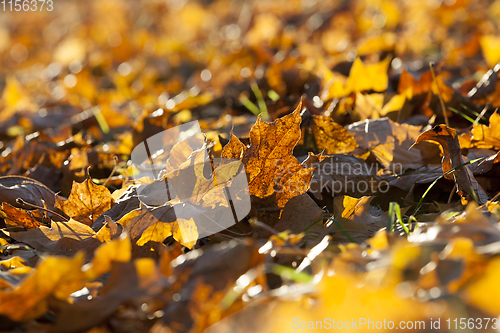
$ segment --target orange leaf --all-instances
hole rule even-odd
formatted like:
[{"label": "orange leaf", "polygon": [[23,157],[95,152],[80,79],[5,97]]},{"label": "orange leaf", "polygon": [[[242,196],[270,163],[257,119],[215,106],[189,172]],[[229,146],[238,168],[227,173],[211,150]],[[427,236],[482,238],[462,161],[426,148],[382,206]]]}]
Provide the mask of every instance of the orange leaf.
[{"label": "orange leaf", "polygon": [[13,226],[23,226],[28,229],[39,228],[42,224],[35,219],[33,215],[29,212],[12,206],[6,203],[2,203],[1,210],[2,216],[5,220],[6,224]]},{"label": "orange leaf", "polygon": [[112,207],[113,203],[114,202],[108,189],[104,186],[94,184],[90,178],[87,178],[87,180],[81,183],[73,182],[72,189],[68,200],[61,199],[60,197],[56,197],[56,207],[62,210],[67,215],[76,220],[89,226],[92,226],[95,220],[103,213]]},{"label": "orange leaf", "polygon": [[259,117],[250,132],[250,147],[244,151],[243,161],[249,180],[250,194],[263,198],[276,193],[276,201],[279,207],[283,208],[288,200],[295,196],[303,194],[309,189],[313,169],[299,163],[292,153],[295,146],[300,139],[300,131],[302,100],[292,113],[277,120],[272,123],[266,123]]},{"label": "orange leaf", "polygon": [[[462,155],[457,133],[457,131],[444,125],[437,125],[432,129],[424,132],[417,137],[415,144],[424,141],[436,142],[442,147],[443,153],[442,167],[444,173],[456,168],[467,161]],[[456,170],[451,174],[444,176],[448,179],[453,180],[457,183],[457,192],[463,194],[467,193],[472,198],[477,197],[480,203],[484,203],[488,200],[488,196],[475,179],[468,166],[464,166]]]}]

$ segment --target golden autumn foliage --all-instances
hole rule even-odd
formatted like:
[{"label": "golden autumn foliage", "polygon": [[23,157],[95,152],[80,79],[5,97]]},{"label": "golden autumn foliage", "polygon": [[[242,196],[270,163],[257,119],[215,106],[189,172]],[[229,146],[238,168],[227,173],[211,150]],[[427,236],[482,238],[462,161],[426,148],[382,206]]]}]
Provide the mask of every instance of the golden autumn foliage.
[{"label": "golden autumn foliage", "polygon": [[433,1],[359,0],[339,2],[290,0],[136,1],[115,0],[53,1],[0,2],[0,160],[0,332],[176,332],[287,332],[328,330],[450,332],[461,330],[493,332],[499,328],[500,158],[500,5],[498,1]]}]

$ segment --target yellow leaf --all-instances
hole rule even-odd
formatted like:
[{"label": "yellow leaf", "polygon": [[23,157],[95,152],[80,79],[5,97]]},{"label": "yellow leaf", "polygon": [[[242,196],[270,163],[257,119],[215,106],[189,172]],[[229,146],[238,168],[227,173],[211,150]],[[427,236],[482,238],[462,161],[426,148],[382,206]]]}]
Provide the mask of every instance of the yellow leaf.
[{"label": "yellow leaf", "polygon": [[66,258],[50,256],[44,258],[41,261],[28,277],[27,277],[13,290],[0,290],[0,314],[5,315],[17,321],[37,318],[47,311],[47,297],[52,294],[58,298],[63,299],[84,286],[84,278],[81,268],[84,258],[82,253],[72,258]]},{"label": "yellow leaf", "polygon": [[489,262],[483,275],[478,279],[468,284],[463,293],[464,298],[466,299],[468,303],[480,309],[490,315],[495,317],[500,315],[500,302],[497,301],[500,299],[500,288],[498,288],[498,276],[500,276],[500,258],[494,258]]},{"label": "yellow leaf", "polygon": [[141,246],[145,244],[150,241],[160,243],[172,234],[172,223],[167,223],[157,222],[146,228],[137,241],[137,245]]},{"label": "yellow leaf", "polygon": [[144,206],[130,212],[121,218],[118,222],[126,228],[130,233],[131,238],[135,241],[137,245],[141,246],[151,241],[160,243],[168,237],[172,235],[178,242],[187,247],[192,248],[198,239],[198,234],[196,225],[193,218],[187,220],[180,218],[176,218],[173,206],[166,205],[151,209]]},{"label": "yellow leaf", "polygon": [[463,147],[465,148],[476,147],[474,148],[493,149],[500,150],[500,115],[496,112],[490,116],[489,121],[489,126],[484,125],[480,124],[474,124],[472,131],[472,137],[470,141],[470,147]]},{"label": "yellow leaf", "polygon": [[52,222],[51,228],[44,226],[26,231],[14,232],[4,232],[16,240],[27,244],[40,251],[46,251],[52,254],[74,255],[78,250],[84,250],[89,254],[102,243],[93,237],[95,233],[91,228],[74,220],[67,222]]},{"label": "yellow leaf", "polygon": [[113,203],[113,200],[109,191],[105,186],[95,184],[89,177],[87,180],[81,183],[73,182],[72,188],[68,200],[61,199],[60,197],[56,197],[56,207],[60,209],[67,215],[76,220],[89,226],[92,226],[94,222],[101,214],[110,209]]},{"label": "yellow leaf", "polygon": [[0,268],[9,270],[10,269],[16,268],[19,267],[25,267],[25,261],[23,258],[19,257],[16,256],[6,260],[0,260]]},{"label": "yellow leaf", "polygon": [[373,90],[379,92],[386,91],[388,84],[388,70],[390,59],[386,58],[381,62],[369,65],[365,65],[359,58],[356,58],[353,64],[347,81],[343,88],[338,82],[334,82],[329,91],[330,98],[338,98],[346,96],[353,92],[360,92],[368,90]]},{"label": "yellow leaf", "polygon": [[104,242],[109,242],[113,239],[117,237],[121,234],[121,227],[115,222],[110,218],[107,216],[105,216],[105,223],[97,233],[95,236],[99,241]]},{"label": "yellow leaf", "polygon": [[77,38],[71,38],[59,43],[55,51],[54,56],[55,61],[59,62],[63,66],[67,66],[73,61],[77,61],[82,62],[84,59],[86,51],[86,46],[84,40]]},{"label": "yellow leaf", "polygon": [[131,258],[131,243],[129,238],[125,233],[120,238],[101,245],[95,251],[93,261],[84,267],[84,271],[88,280],[93,280],[111,269],[111,262],[129,262]]},{"label": "yellow leaf", "polygon": [[25,89],[14,76],[8,76],[6,78],[5,86],[3,90],[2,99],[3,108],[0,112],[0,121],[2,122],[6,121],[12,117],[16,111],[21,110],[31,109],[31,100],[28,93]]},{"label": "yellow leaf", "polygon": [[492,35],[485,35],[480,38],[480,45],[485,59],[488,66],[491,68],[495,67],[500,61],[500,36]]},{"label": "yellow leaf", "polygon": [[292,113],[276,120],[272,123],[265,122],[259,117],[250,132],[250,147],[245,149],[236,137],[230,138],[236,142],[223,149],[223,156],[238,156],[243,152],[243,162],[248,178],[248,186],[251,194],[263,199],[276,193],[276,204],[282,208],[292,197],[303,194],[309,189],[313,169],[299,163],[292,153],[295,146],[300,139],[300,131],[302,100]]},{"label": "yellow leaf", "polygon": [[35,219],[34,216],[27,211],[17,208],[6,203],[2,203],[0,213],[5,220],[5,223],[10,226],[22,226],[28,229],[37,228],[42,225],[42,224]]},{"label": "yellow leaf", "polygon": [[198,238],[198,233],[196,225],[192,217],[188,220],[179,218],[177,220],[177,225],[173,225],[173,236],[178,242],[191,249],[195,245]]},{"label": "yellow leaf", "polygon": [[393,49],[396,41],[396,35],[390,32],[386,32],[379,36],[373,37],[368,37],[361,40],[358,44],[358,54],[363,55],[372,54],[381,51],[385,51]]}]

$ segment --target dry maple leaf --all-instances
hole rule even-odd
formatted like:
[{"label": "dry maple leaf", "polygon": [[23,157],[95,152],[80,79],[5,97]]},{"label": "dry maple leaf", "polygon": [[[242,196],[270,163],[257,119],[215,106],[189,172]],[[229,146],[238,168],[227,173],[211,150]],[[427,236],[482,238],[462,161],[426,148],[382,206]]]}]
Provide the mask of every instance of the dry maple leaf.
[{"label": "dry maple leaf", "polygon": [[[170,163],[170,158],[167,162],[167,168],[177,168],[163,175],[161,179],[138,188],[139,198],[143,203],[149,206],[156,206],[156,208],[140,208],[137,212],[143,209],[150,209],[154,215],[139,213],[141,223],[133,226],[132,237],[141,245],[149,241],[160,242],[165,238],[171,235],[185,246],[192,247],[198,238],[204,237],[227,228],[244,218],[250,210],[250,198],[248,193],[247,178],[241,161],[237,159],[211,159],[207,152],[206,147],[190,152],[188,159],[181,163],[181,159],[175,157],[176,163]],[[169,218],[165,221],[162,214],[158,215],[162,210],[168,211]],[[212,160],[217,167],[207,175],[206,169],[212,166]],[[147,229],[142,227],[142,221],[148,225]],[[236,207],[233,214],[232,207]]]},{"label": "dry maple leaf", "polygon": [[387,58],[378,63],[366,65],[362,62],[360,58],[356,58],[352,66],[347,80],[344,87],[339,81],[334,81],[329,90],[329,98],[337,98],[346,96],[353,92],[359,92],[369,90],[373,90],[379,92],[385,91],[387,89],[388,81],[388,70],[390,59]]},{"label": "dry maple leaf", "polygon": [[[370,202],[376,197],[372,196],[366,196],[359,198],[355,198],[347,196],[334,197],[334,216],[342,225],[349,234],[356,242],[361,243],[375,234],[375,232],[384,227],[387,226],[388,217],[388,213],[376,207],[370,205]],[[343,233],[337,231],[333,239],[340,241],[349,241]],[[333,224],[332,228],[336,228]]]},{"label": "dry maple leaf", "polygon": [[74,219],[91,227],[98,217],[103,213],[112,207],[114,201],[109,191],[105,186],[97,185],[88,177],[84,182],[80,183],[73,181],[71,192],[69,198],[65,200],[56,195],[56,207],[62,210],[65,214]]},{"label": "dry maple leaf", "polygon": [[71,256],[82,250],[89,256],[101,243],[95,236],[95,232],[91,228],[86,225],[76,221],[71,220],[67,222],[52,222],[50,227],[42,226],[38,228],[25,231],[13,232],[2,231],[6,234],[16,240],[27,244],[41,252],[46,252],[52,254]]},{"label": "dry maple leaf", "polygon": [[323,200],[323,194],[329,194],[327,197],[345,194],[356,197],[367,195],[371,195],[378,190],[383,183],[382,178],[377,176],[377,168],[365,162],[363,159],[348,155],[334,155],[326,156],[322,161],[318,163],[313,175],[308,193],[312,194],[319,200]]},{"label": "dry maple leaf", "polygon": [[475,123],[471,132],[473,136],[469,138],[467,134],[460,136],[460,145],[464,144],[464,148],[473,148],[471,147],[486,149],[493,149],[497,150],[500,149],[500,116],[496,111],[489,117],[489,126],[484,125]]},{"label": "dry maple leaf", "polygon": [[84,259],[84,255],[78,255],[72,258],[65,258],[52,256],[48,256],[42,259],[32,273],[21,282],[15,289],[9,290],[0,290],[0,314],[5,315],[14,320],[18,321],[37,318],[47,312],[47,296],[54,294],[61,299],[68,297],[72,293],[84,287],[84,275],[81,269]]},{"label": "dry maple leaf", "polygon": [[[55,319],[53,323],[38,323],[33,325],[33,331],[40,331],[56,333],[71,332],[81,332],[91,330],[95,327],[101,325],[104,321],[115,313],[120,313],[119,308],[127,301],[133,302],[140,297],[148,296],[150,290],[158,290],[161,284],[161,277],[153,262],[150,258],[141,258],[132,262],[125,260],[115,260],[110,267],[110,276],[105,285],[98,290],[98,297],[94,297],[90,300],[72,300],[72,302],[50,302],[51,310],[54,310]],[[152,324],[144,325],[139,328],[134,323],[134,328],[138,331],[147,331]],[[130,327],[130,321],[126,320],[122,325]]]},{"label": "dry maple leaf", "polygon": [[[433,129],[426,131],[419,135],[414,144],[416,144],[422,141],[429,141],[438,143],[442,147],[443,153],[442,165],[443,173],[445,173],[467,162],[466,158],[462,156],[457,131],[444,125],[436,125]],[[446,178],[454,181],[457,185],[457,192],[463,197],[466,193],[472,198],[476,197],[480,204],[486,203],[488,199],[488,195],[477,182],[474,177],[470,169],[466,164],[466,166],[459,168],[452,173],[445,176]]]},{"label": "dry maple leaf", "polygon": [[283,208],[292,197],[306,193],[309,188],[309,184],[311,180],[313,168],[307,166],[307,162],[299,163],[293,155],[293,149],[300,139],[300,131],[302,100],[292,113],[276,120],[272,123],[265,122],[259,117],[250,132],[250,145],[247,149],[236,136],[232,136],[230,141],[224,148],[222,152],[222,158],[232,158],[243,155],[242,159],[248,178],[248,183],[251,194],[259,198],[264,198],[276,194],[276,202],[278,207]]},{"label": "dry maple leaf", "polygon": [[174,208],[168,204],[154,208],[149,208],[143,205],[138,209],[131,211],[116,222],[120,224],[130,233],[130,236],[140,247],[148,242],[161,242],[170,236],[186,247],[191,248],[194,246],[198,238],[197,226],[192,218],[187,220],[176,216]]},{"label": "dry maple leaf", "polygon": [[0,214],[4,218],[7,225],[12,226],[22,226],[28,229],[37,228],[44,224],[42,224],[36,220],[34,216],[29,212],[12,206],[4,202],[1,206]]},{"label": "dry maple leaf", "polygon": [[386,168],[393,168],[394,173],[400,173],[403,166],[408,168],[412,165],[420,166],[422,161],[422,156],[420,151],[410,151],[408,150],[414,142],[420,133],[422,127],[397,123],[387,118],[359,121],[348,126],[347,129],[351,135],[355,138],[358,144],[361,148],[369,150],[382,165]]},{"label": "dry maple leaf", "polygon": [[317,149],[327,154],[346,154],[354,150],[358,146],[355,139],[348,132],[344,127],[338,124],[330,117],[318,115],[312,115],[312,125],[309,130],[313,137]]},{"label": "dry maple leaf", "polygon": [[388,113],[401,110],[409,94],[405,93],[395,95],[384,105],[385,94],[379,93],[368,94],[356,93],[355,110],[358,114],[361,120],[370,119],[375,119],[386,116]]},{"label": "dry maple leaf", "polygon": [[19,176],[4,176],[0,178],[0,202],[5,202],[15,207],[29,209],[34,209],[30,206],[21,204],[16,200],[19,198],[23,199],[25,202],[42,207],[44,206],[42,200],[43,200],[49,209],[53,209],[55,201],[55,193],[43,184],[31,178]]},{"label": "dry maple leaf", "polygon": [[412,74],[408,73],[407,71],[403,70],[400,79],[398,89],[398,93],[407,95],[409,99],[410,97],[430,92],[432,92],[436,95],[440,94],[445,102],[449,102],[452,98],[454,93],[453,89],[447,86],[444,81],[443,77],[438,73],[436,76],[436,82],[433,78],[430,70],[422,74],[419,79],[415,79]]}]

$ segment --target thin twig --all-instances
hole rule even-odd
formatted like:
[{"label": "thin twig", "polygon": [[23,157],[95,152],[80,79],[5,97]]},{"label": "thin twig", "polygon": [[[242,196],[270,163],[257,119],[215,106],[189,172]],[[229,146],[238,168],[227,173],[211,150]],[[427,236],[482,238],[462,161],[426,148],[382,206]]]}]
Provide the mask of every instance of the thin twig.
[{"label": "thin twig", "polygon": [[103,186],[106,186],[107,182],[108,182],[115,172],[117,168],[117,161],[118,159],[116,155],[113,157],[114,165],[114,166],[110,174],[107,178],[103,184]]},{"label": "thin twig", "polygon": [[438,95],[442,109],[443,114],[445,121],[446,126],[449,127],[449,123],[447,115],[446,110],[443,99],[442,99],[438,83],[436,79],[436,78],[433,67],[433,63],[431,62],[430,61],[429,65],[433,80],[436,85],[437,91],[438,91]]},{"label": "thin twig", "polygon": [[498,193],[491,199],[488,201],[492,202],[497,199],[500,195],[500,192]]},{"label": "thin twig", "polygon": [[278,236],[279,234],[279,232],[273,228],[259,221],[255,221],[250,223],[255,226],[265,230],[273,234]]},{"label": "thin twig", "polygon": [[50,209],[38,206],[25,201],[21,198],[17,198],[16,201],[19,204],[25,205],[51,213],[54,215],[55,215],[62,219],[66,222],[69,222],[69,220],[65,217],[54,211],[50,210]]},{"label": "thin twig", "polygon": [[456,191],[457,187],[457,184],[455,184],[450,194],[448,199],[447,204],[450,204],[453,196]]}]

